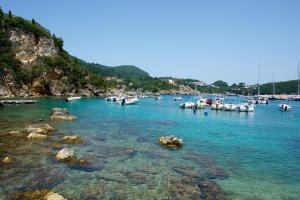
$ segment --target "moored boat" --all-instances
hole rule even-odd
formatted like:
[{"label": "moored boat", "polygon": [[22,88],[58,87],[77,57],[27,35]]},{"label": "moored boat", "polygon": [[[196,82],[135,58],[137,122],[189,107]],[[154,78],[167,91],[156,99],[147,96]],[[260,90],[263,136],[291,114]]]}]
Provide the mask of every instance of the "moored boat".
[{"label": "moored boat", "polygon": [[178,96],[177,96],[173,98],[174,101],[178,101],[182,100],[182,97]]},{"label": "moored boat", "polygon": [[224,104],[223,109],[225,111],[236,111],[237,109],[237,105],[233,104]]},{"label": "moored boat", "polygon": [[117,103],[123,105],[130,105],[137,104],[139,101],[140,100],[136,97],[127,97],[125,98],[119,99]]},{"label": "moored boat", "polygon": [[288,111],[292,109],[292,107],[290,105],[286,104],[280,104],[279,105],[278,104],[279,110],[284,111]]},{"label": "moored boat", "polygon": [[191,102],[183,102],[185,103],[181,103],[179,106],[180,108],[187,109],[192,109],[196,107],[195,103]]},{"label": "moored boat", "polygon": [[67,102],[78,100],[82,98],[83,97],[77,96],[73,97],[69,97],[64,100]]},{"label": "moored boat", "polygon": [[254,105],[248,104],[241,104],[237,106],[237,110],[240,112],[254,112]]}]

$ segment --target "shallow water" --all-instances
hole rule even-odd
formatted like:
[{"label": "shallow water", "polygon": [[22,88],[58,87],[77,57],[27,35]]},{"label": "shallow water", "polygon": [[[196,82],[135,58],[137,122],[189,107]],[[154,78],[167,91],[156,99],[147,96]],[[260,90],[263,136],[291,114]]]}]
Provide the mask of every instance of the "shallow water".
[{"label": "shallow water", "polygon": [[[255,113],[246,113],[215,111],[208,109],[199,110],[195,113],[191,110],[182,110],[178,108],[178,102],[174,102],[171,96],[163,96],[163,100],[142,99],[138,105],[124,107],[100,98],[89,98],[70,103],[63,102],[62,99],[42,99],[40,104],[34,105],[13,105],[0,108],[0,158],[11,156],[15,162],[5,166],[1,164],[0,169],[0,199],[11,199],[15,192],[28,191],[38,189],[49,189],[57,192],[69,198],[80,199],[246,199],[299,199],[300,195],[300,102],[292,102],[293,110],[289,112],[280,112],[277,108],[279,101],[272,102],[268,105],[257,105]],[[29,124],[37,123],[40,118],[54,127],[55,131],[49,135],[48,139],[41,141],[29,141],[22,137],[4,135],[10,130],[20,130]],[[53,147],[54,143],[74,149],[77,159],[83,158],[91,162],[87,167],[57,162],[54,158],[55,154],[62,147]],[[49,122],[49,113],[53,107],[65,107],[78,118],[75,122]],[[184,147],[177,149],[167,149],[154,143],[160,135],[177,135],[184,140]],[[62,143],[62,136],[72,134],[82,136],[84,143],[67,145]],[[241,99],[230,98],[232,102],[237,102]],[[203,115],[206,110],[209,116]]]}]

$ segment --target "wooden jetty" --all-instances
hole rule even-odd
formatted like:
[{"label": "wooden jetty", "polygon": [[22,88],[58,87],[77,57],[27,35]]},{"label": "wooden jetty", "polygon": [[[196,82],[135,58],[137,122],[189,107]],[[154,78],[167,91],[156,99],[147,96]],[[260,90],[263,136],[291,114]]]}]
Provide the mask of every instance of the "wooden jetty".
[{"label": "wooden jetty", "polygon": [[0,103],[3,104],[36,104],[40,102],[37,100],[23,100],[19,99],[21,100],[1,100]]}]

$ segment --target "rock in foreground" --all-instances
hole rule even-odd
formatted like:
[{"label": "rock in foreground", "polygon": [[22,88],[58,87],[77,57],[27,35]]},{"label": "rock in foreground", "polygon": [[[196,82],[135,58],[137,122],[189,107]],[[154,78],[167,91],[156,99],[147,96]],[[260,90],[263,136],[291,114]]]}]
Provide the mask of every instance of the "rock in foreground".
[{"label": "rock in foreground", "polygon": [[60,150],[56,155],[56,157],[58,160],[65,161],[71,160],[74,156],[74,151],[72,149],[66,148],[64,148]]},{"label": "rock in foreground", "polygon": [[72,135],[66,135],[68,136],[64,136],[63,139],[64,143],[69,144],[75,144],[82,143],[82,139],[78,136]]},{"label": "rock in foreground", "polygon": [[174,136],[162,136],[158,139],[158,143],[162,145],[164,145],[170,147],[180,147],[184,144],[183,143],[182,139],[180,139]]},{"label": "rock in foreground", "polygon": [[1,161],[5,164],[9,164],[13,162],[11,158],[10,157],[6,157]]},{"label": "rock in foreground", "polygon": [[47,135],[50,131],[54,130],[50,125],[46,124],[33,124],[35,125],[30,125],[25,128],[25,132],[28,133],[27,138],[30,139],[42,139],[47,138],[47,137],[46,133]]},{"label": "rock in foreground", "polygon": [[29,139],[43,139],[47,138],[47,135],[45,135],[33,132],[34,133],[30,133],[27,137]]},{"label": "rock in foreground", "polygon": [[52,110],[52,114],[51,112],[52,116],[50,118],[53,120],[67,120],[69,121],[77,119],[75,116],[69,114],[68,110],[65,108],[53,108]]},{"label": "rock in foreground", "polygon": [[54,130],[50,125],[46,124],[33,124],[35,125],[30,125],[25,128],[25,132],[29,133],[28,134],[32,133],[45,134],[49,133],[49,132]]},{"label": "rock in foreground", "polygon": [[19,192],[15,193],[13,197],[11,198],[14,200],[49,200],[68,200],[61,195],[52,191],[48,190],[35,190],[33,191],[23,192]]}]

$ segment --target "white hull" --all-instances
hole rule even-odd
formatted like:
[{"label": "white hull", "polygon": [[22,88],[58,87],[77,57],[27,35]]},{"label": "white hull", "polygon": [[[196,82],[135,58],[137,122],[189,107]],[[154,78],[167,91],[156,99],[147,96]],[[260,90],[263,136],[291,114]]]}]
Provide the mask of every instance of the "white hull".
[{"label": "white hull", "polygon": [[81,99],[83,97],[68,97],[70,98],[66,98],[66,101],[70,102],[68,101],[73,101]]},{"label": "white hull", "polygon": [[284,111],[289,111],[293,108],[289,105],[285,104],[279,104],[278,108],[279,106],[279,110]]},{"label": "white hull", "polygon": [[236,111],[237,110],[237,106],[233,104],[224,104],[223,109],[225,111]]}]

